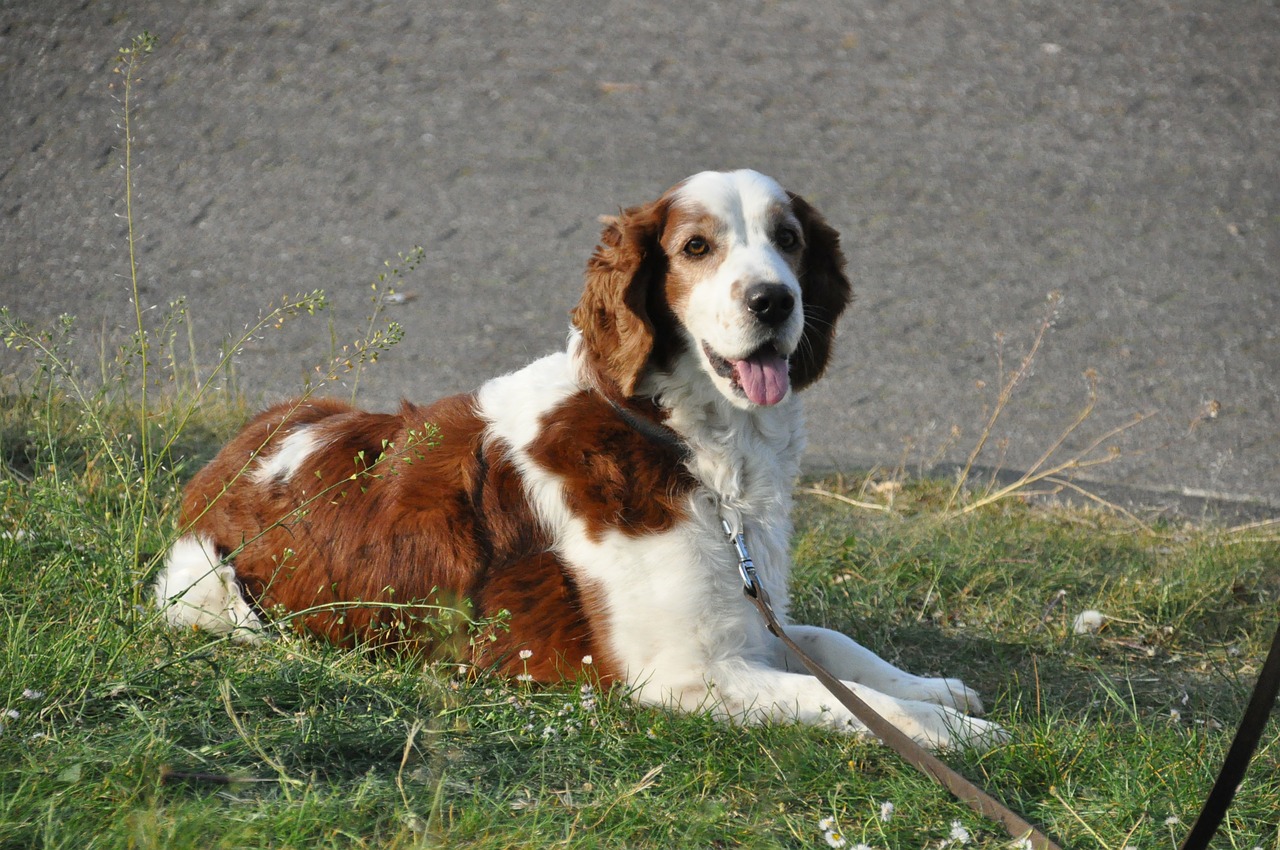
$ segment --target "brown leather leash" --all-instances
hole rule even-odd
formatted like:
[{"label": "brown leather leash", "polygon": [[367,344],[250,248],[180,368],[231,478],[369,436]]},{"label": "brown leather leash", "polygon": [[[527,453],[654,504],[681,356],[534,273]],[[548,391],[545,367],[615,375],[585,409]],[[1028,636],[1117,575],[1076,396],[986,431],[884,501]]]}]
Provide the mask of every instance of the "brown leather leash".
[{"label": "brown leather leash", "polygon": [[734,531],[727,521],[722,520],[724,529],[737,553],[744,592],[761,614],[769,631],[780,639],[816,678],[877,737],[910,764],[945,788],[979,814],[1002,824],[1011,838],[1018,841],[1027,839],[1035,850],[1062,850],[1040,830],[944,763],[884,718],[833,675],[801,649],[787,634],[777,619],[766,591],[757,578],[753,562],[745,546],[744,534]]},{"label": "brown leather leash", "polygon": [[1280,625],[1278,627],[1242,719],[1215,783],[1201,811],[1182,845],[1180,850],[1204,850],[1216,832],[1242,780],[1258,744],[1280,690]]}]

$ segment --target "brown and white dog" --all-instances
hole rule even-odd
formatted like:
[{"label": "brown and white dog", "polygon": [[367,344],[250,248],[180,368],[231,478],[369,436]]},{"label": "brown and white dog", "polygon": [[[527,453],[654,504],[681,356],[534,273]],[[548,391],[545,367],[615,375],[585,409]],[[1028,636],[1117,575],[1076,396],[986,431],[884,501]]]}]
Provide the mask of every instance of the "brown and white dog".
[{"label": "brown and white dog", "polygon": [[[182,529],[155,587],[168,621],[257,642],[267,613],[286,610],[301,630],[347,645],[425,639],[412,617],[438,605],[463,605],[475,619],[501,618],[504,626],[469,649],[472,663],[545,682],[576,676],[587,663],[602,680],[625,683],[638,700],[750,722],[787,719],[857,732],[863,728],[764,628],[742,590],[734,551],[722,531],[722,518],[745,532],[761,581],[786,622],[791,494],[805,440],[799,391],[816,381],[827,364],[837,319],[851,297],[837,234],[808,203],[758,172],[738,171],[695,174],[654,201],[609,218],[588,269],[566,350],[487,382],[475,392],[379,415],[327,400],[284,403],[261,413],[189,484],[182,507]],[[839,632],[795,624],[792,636],[876,709],[917,740],[936,747],[993,743],[1003,736],[998,726],[964,714],[982,710],[977,695],[957,680],[918,677],[899,670]]]}]

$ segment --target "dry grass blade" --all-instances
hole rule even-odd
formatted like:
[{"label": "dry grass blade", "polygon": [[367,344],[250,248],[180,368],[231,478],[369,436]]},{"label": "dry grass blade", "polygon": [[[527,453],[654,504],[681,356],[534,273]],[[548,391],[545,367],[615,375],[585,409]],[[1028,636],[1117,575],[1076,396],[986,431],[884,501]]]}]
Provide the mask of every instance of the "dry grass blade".
[{"label": "dry grass blade", "polygon": [[893,513],[890,506],[858,500],[826,489],[814,486],[796,487],[796,492],[817,496],[837,501],[847,505],[861,509],[887,513]]},{"label": "dry grass blade", "polygon": [[280,782],[301,786],[305,783],[289,776],[283,764],[269,754],[262,748],[254,737],[250,735],[236,712],[232,700],[230,680],[223,680],[219,685],[219,692],[226,713],[233,726],[243,742],[265,763],[271,767],[277,773]]},{"label": "dry grass blade", "polygon": [[1055,485],[1070,490],[1105,509],[1110,512],[1123,516],[1144,531],[1151,531],[1150,526],[1136,515],[1111,501],[1107,500],[1069,480],[1064,478],[1051,477],[1045,480]]}]

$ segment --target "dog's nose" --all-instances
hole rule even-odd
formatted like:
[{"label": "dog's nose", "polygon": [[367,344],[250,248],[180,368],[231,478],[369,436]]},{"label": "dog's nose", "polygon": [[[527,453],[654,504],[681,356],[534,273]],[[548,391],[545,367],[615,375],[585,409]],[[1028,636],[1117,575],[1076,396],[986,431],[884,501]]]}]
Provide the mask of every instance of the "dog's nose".
[{"label": "dog's nose", "polygon": [[775,327],[785,321],[793,312],[795,305],[795,297],[791,290],[783,284],[771,283],[757,283],[748,288],[745,294],[745,302],[748,309],[755,317],[768,326]]}]

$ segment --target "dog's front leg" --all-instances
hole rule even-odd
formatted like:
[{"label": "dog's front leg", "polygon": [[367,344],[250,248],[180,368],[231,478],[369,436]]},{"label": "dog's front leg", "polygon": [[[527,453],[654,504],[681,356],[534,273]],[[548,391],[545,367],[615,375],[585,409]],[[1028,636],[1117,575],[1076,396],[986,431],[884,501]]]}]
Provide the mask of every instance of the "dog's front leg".
[{"label": "dog's front leg", "polygon": [[[747,663],[735,663],[720,669],[710,680],[711,711],[732,720],[749,723],[791,721],[856,733],[866,732],[866,727],[813,676]],[[965,715],[948,705],[893,696],[856,681],[845,681],[846,686],[883,717],[922,745],[942,749],[968,746],[988,748],[1006,740],[1007,735],[999,725]]]},{"label": "dog's front leg", "polygon": [[[935,703],[977,715],[983,714],[983,704],[978,694],[958,679],[921,677],[900,669],[840,632],[815,626],[792,625],[787,627],[787,633],[812,658],[839,678],[854,681],[887,695],[907,700]],[[778,641],[777,650],[781,658],[781,668],[788,670],[804,670],[800,660]]]}]

